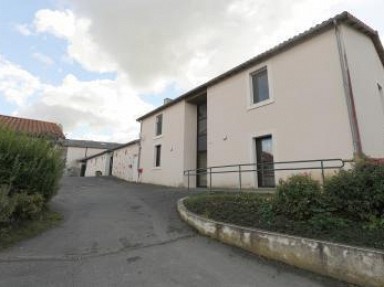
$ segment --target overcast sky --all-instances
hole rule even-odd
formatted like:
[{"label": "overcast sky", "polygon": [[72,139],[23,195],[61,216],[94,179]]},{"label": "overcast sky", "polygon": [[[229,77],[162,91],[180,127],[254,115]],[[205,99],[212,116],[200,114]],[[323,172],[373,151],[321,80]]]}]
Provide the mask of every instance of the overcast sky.
[{"label": "overcast sky", "polygon": [[138,137],[139,126],[135,119],[161,104],[165,97],[173,98],[277,44],[343,11],[347,10],[384,35],[384,0],[193,0],[189,1],[171,0],[36,0],[32,1],[18,0],[0,0],[0,114],[27,117],[61,123],[67,138],[126,142]]}]

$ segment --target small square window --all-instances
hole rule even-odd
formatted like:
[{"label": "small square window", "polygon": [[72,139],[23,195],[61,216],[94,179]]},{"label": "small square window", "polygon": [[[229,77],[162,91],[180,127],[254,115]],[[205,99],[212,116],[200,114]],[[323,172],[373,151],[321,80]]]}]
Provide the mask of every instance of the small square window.
[{"label": "small square window", "polygon": [[251,73],[252,85],[252,103],[255,104],[270,99],[269,94],[268,75],[267,68],[262,68],[262,69],[252,74]]},{"label": "small square window", "polygon": [[161,114],[156,116],[156,123],[155,132],[156,136],[158,136],[162,134],[162,129],[163,115]]},{"label": "small square window", "polygon": [[161,145],[156,145],[155,148],[155,167],[160,167],[161,163]]}]

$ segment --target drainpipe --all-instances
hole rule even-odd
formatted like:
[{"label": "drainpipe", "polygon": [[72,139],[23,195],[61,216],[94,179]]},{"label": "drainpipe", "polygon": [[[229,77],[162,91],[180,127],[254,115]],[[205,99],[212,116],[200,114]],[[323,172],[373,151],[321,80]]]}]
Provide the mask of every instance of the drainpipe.
[{"label": "drainpipe", "polygon": [[342,73],[344,91],[348,113],[351,130],[354,152],[354,158],[360,158],[363,154],[361,141],[356,111],[354,100],[353,90],[352,85],[349,66],[344,43],[343,41],[342,32],[338,23],[336,19],[333,21],[336,38]]}]

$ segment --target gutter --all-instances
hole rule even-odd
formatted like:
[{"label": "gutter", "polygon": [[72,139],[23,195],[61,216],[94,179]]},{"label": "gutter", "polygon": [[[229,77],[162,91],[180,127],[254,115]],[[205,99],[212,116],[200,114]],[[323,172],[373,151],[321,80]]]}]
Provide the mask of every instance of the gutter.
[{"label": "gutter", "polygon": [[345,97],[348,113],[351,131],[354,151],[354,157],[360,158],[363,154],[360,133],[359,129],[357,116],[354,99],[351,77],[345,46],[340,28],[338,21],[335,19],[333,20],[335,35],[336,37],[339,56],[342,74],[344,91]]}]

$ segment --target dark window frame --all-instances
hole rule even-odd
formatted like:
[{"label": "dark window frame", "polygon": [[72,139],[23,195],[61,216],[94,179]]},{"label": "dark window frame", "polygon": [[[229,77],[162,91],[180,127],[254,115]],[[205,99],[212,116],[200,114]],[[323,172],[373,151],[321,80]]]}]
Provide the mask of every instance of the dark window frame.
[{"label": "dark window frame", "polygon": [[160,114],[156,116],[155,121],[155,135],[157,136],[161,136],[163,131],[163,114]]},{"label": "dark window frame", "polygon": [[[270,95],[269,76],[267,65],[255,71],[250,74],[251,84],[251,101],[252,105],[254,105],[267,101],[271,99]],[[261,88],[259,84],[259,79],[262,79],[264,76],[266,79],[266,89],[267,95],[261,95]],[[257,93],[254,92],[257,91]]]},{"label": "dark window frame", "polygon": [[161,167],[161,145],[155,145],[155,167]]},{"label": "dark window frame", "polygon": [[[270,134],[265,135],[254,138],[256,154],[257,174],[257,182],[258,188],[270,188],[276,186],[276,181],[274,167],[274,163],[273,140],[273,136],[274,135]],[[266,161],[262,161],[264,151],[262,147],[263,143],[266,139],[271,141],[271,155],[270,153],[271,158]]]}]

